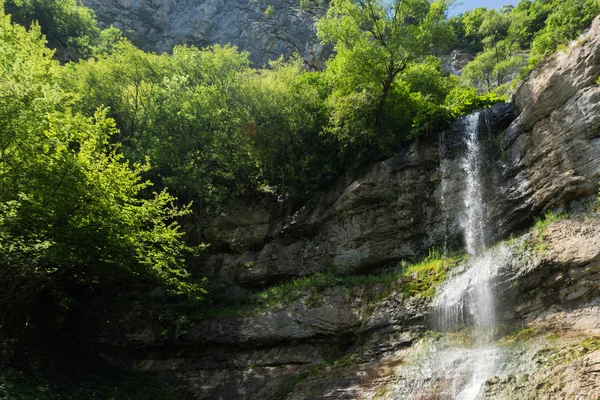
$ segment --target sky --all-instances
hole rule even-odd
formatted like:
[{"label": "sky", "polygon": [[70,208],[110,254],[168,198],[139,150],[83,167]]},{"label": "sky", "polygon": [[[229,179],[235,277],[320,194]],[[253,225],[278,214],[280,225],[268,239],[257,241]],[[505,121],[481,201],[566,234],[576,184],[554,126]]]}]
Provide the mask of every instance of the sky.
[{"label": "sky", "polygon": [[478,7],[495,8],[499,8],[505,4],[509,4],[516,5],[519,0],[457,0],[456,5],[451,8],[449,12],[450,16],[456,15],[461,13]]}]

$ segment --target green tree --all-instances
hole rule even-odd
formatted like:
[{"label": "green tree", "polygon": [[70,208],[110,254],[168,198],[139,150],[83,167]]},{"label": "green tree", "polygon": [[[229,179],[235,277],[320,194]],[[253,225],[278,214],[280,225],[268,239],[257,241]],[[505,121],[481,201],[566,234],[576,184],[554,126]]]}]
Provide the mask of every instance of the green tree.
[{"label": "green tree", "polygon": [[550,6],[551,10],[545,22],[545,26],[540,31],[536,33],[532,45],[532,51],[534,62],[553,53],[561,45],[567,44],[571,40],[575,40],[582,31],[588,27],[591,22],[600,12],[600,3],[596,0],[554,0]]},{"label": "green tree", "polygon": [[405,99],[406,93],[399,87],[395,87],[399,76],[411,63],[420,61],[442,44],[448,43],[443,38],[449,38],[449,27],[445,22],[445,13],[449,3],[445,1],[411,0],[388,2],[369,0],[354,2],[347,0],[333,0],[326,16],[318,22],[318,34],[324,42],[333,42],[337,54],[328,64],[327,74],[333,88],[331,98],[332,116],[331,133],[350,145],[351,153],[358,148],[368,149],[364,157],[358,157],[359,162],[378,154],[394,140],[393,130],[397,128],[393,110],[397,108],[397,102]]},{"label": "green tree", "polygon": [[463,78],[483,92],[488,92],[495,89],[502,92],[502,86],[510,82],[513,78],[526,63],[525,57],[518,54],[519,48],[517,44],[508,40],[504,40],[494,43],[494,46],[478,54],[473,61],[466,66],[463,71]]},{"label": "green tree", "polygon": [[303,199],[318,190],[334,176],[340,172],[337,158],[338,152],[335,144],[330,137],[321,134],[322,127],[327,123],[328,115],[325,101],[326,91],[321,74],[306,72],[301,58],[293,57],[288,61],[281,60],[272,62],[269,69],[255,70],[249,72],[244,81],[248,114],[246,118],[248,134],[253,138],[253,146],[260,162],[261,174],[261,181],[277,188],[280,193]]},{"label": "green tree", "polygon": [[14,22],[29,28],[35,21],[40,25],[42,33],[46,36],[49,46],[59,50],[59,59],[64,60],[74,60],[91,55],[91,50],[100,33],[95,18],[94,12],[89,8],[79,5],[76,0],[5,0],[5,10],[7,14],[11,14]]},{"label": "green tree", "polygon": [[552,11],[552,0],[521,0],[515,9],[510,13],[511,24],[509,33],[518,39],[521,48],[526,49],[531,48],[531,43],[535,34],[544,28],[548,16]]},{"label": "green tree", "polygon": [[165,54],[160,56],[146,53],[122,38],[108,55],[67,67],[63,85],[74,88],[80,95],[78,106],[83,112],[90,112],[99,104],[107,105],[121,132],[117,139],[124,144],[124,152],[131,161],[142,162],[149,156],[155,166],[147,175],[161,187],[168,187],[180,199],[193,200],[198,210],[217,209],[233,194],[241,195],[255,187],[260,174],[251,136],[246,131],[249,123],[247,97],[244,93],[244,80],[250,69],[248,54],[229,46],[215,46],[202,50],[195,47],[177,46],[171,55]]},{"label": "green tree", "polygon": [[483,51],[478,54],[473,61],[466,66],[463,71],[463,79],[483,92],[495,90],[502,94],[506,94],[506,85],[526,63],[525,57],[519,54],[520,49],[518,32],[512,29],[512,14],[516,13],[516,10],[501,12],[494,10],[487,10],[482,15],[478,30],[478,34],[484,47]]},{"label": "green tree", "polygon": [[477,52],[481,51],[483,47],[479,33],[479,29],[487,10],[485,7],[480,7],[456,16],[450,18],[449,22],[452,27],[456,42],[454,46],[469,51]]},{"label": "green tree", "polygon": [[165,192],[141,196],[142,191],[147,192],[151,184],[141,178],[141,174],[151,168],[147,162],[132,164],[124,161],[118,145],[110,143],[116,132],[114,121],[106,117],[104,110],[98,110],[92,118],[71,111],[74,95],[58,86],[59,66],[52,58],[53,52],[46,47],[38,26],[33,24],[30,31],[12,23],[0,10],[0,117],[0,296],[2,326],[9,319],[24,314],[43,294],[66,306],[74,293],[111,287],[109,282],[132,281],[141,278],[165,286],[174,293],[198,294],[197,288],[187,282],[183,259],[187,248],[181,240],[181,232],[175,219],[189,211],[172,207],[174,199]]}]

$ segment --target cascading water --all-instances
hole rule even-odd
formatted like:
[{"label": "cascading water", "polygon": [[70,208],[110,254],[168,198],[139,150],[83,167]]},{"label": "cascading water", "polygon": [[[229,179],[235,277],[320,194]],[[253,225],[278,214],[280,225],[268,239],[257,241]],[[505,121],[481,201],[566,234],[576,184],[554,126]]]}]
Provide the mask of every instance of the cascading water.
[{"label": "cascading water", "polygon": [[470,254],[471,258],[464,271],[456,275],[440,288],[433,303],[433,311],[436,327],[442,331],[456,330],[467,324],[473,324],[474,349],[462,349],[465,355],[466,370],[459,384],[453,384],[451,397],[458,400],[472,400],[478,396],[486,380],[494,375],[501,355],[499,349],[489,346],[496,324],[496,308],[493,283],[499,269],[508,259],[509,254],[507,247],[500,247],[490,250],[485,250],[487,225],[485,217],[485,207],[483,199],[483,180],[481,168],[482,152],[479,137],[479,112],[465,119],[465,130],[466,152],[462,157],[460,165],[464,172],[465,186],[462,192],[462,226],[464,233],[466,251]]},{"label": "cascading water", "polygon": [[466,212],[466,219],[463,224],[463,228],[465,236],[465,244],[467,252],[472,255],[476,255],[477,251],[485,245],[485,214],[483,200],[483,188],[480,165],[481,159],[481,148],[479,138],[479,123],[480,113],[475,113],[468,117],[465,124],[467,151],[465,156],[462,161],[462,166],[466,173],[466,189],[463,198],[464,208]]}]

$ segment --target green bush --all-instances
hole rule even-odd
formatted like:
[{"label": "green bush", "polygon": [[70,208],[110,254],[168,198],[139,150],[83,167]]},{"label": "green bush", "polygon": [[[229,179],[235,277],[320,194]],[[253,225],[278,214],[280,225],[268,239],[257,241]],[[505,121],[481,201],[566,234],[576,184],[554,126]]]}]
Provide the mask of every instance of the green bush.
[{"label": "green bush", "polygon": [[77,0],[4,0],[5,12],[12,15],[13,22],[29,27],[36,22],[40,25],[42,33],[46,36],[50,47],[66,52],[67,58],[76,59],[88,57],[92,54],[92,48],[99,38],[100,30],[97,26],[94,13],[91,9],[78,4]]},{"label": "green bush", "polygon": [[268,6],[265,11],[265,15],[269,17],[270,17],[274,16],[275,12],[275,7],[274,9],[273,5],[268,5]]}]

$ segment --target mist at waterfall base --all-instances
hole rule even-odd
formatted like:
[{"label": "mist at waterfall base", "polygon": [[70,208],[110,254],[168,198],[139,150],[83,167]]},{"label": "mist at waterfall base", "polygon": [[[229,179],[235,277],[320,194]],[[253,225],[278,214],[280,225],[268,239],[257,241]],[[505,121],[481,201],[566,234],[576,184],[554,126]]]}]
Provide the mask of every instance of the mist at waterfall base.
[{"label": "mist at waterfall base", "polygon": [[[486,219],[482,165],[484,161],[480,138],[480,122],[481,114],[477,112],[464,119],[464,137],[466,149],[459,162],[465,178],[465,186],[462,191],[461,224],[464,234],[465,249],[471,258],[462,269],[439,288],[432,304],[433,325],[435,329],[444,332],[455,331],[466,326],[472,326],[474,348],[456,348],[449,352],[441,352],[440,358],[450,358],[455,368],[458,362],[463,370],[458,375],[454,370],[454,376],[446,386],[446,396],[453,399],[462,400],[476,399],[481,392],[486,381],[495,375],[502,356],[502,350],[491,345],[496,325],[497,306],[494,293],[494,281],[499,269],[509,258],[509,249],[503,246],[487,250],[487,231],[492,228]],[[440,360],[439,365],[445,365],[448,360]]]},{"label": "mist at waterfall base", "polygon": [[495,375],[502,360],[502,353],[501,349],[492,345],[494,337],[498,312],[493,289],[494,280],[500,270],[510,258],[510,252],[507,246],[500,246],[493,249],[483,251],[479,254],[473,255],[471,260],[465,265],[465,269],[453,277],[440,288],[432,304],[434,325],[437,330],[444,332],[451,332],[467,326],[472,327],[473,347],[468,349],[457,349],[465,351],[463,376],[459,378],[465,382],[462,386],[456,387],[450,398],[460,400],[474,400],[480,394],[486,381]]}]

